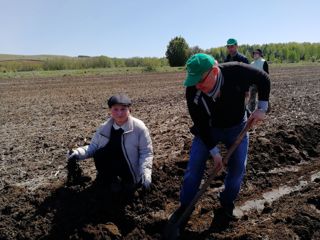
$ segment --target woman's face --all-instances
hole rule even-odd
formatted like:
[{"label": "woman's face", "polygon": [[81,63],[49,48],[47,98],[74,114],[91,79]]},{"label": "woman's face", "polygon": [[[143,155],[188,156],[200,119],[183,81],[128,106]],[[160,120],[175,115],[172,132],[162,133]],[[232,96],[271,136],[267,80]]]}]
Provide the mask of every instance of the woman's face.
[{"label": "woman's face", "polygon": [[259,53],[255,52],[254,52],[253,56],[254,60],[256,60],[260,58],[261,57]]},{"label": "woman's face", "polygon": [[130,114],[130,108],[127,106],[119,104],[116,104],[111,107],[111,115],[117,125],[121,126],[122,125],[127,121]]}]

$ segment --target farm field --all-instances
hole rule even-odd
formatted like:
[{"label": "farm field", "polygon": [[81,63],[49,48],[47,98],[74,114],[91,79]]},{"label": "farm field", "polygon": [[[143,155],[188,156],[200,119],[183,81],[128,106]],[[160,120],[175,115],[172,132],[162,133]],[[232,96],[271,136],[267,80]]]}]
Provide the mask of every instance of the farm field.
[{"label": "farm field", "polygon": [[[185,73],[163,73],[123,74],[101,76],[60,77],[5,79],[0,79],[0,138],[0,239],[160,239],[168,217],[179,205],[179,191],[187,163],[192,136],[188,129],[192,125],[186,106],[182,83]],[[270,67],[272,84],[271,99],[272,109],[264,123],[250,131],[250,145],[246,176],[235,208],[240,220],[231,223],[230,227],[221,231],[213,220],[214,210],[219,207],[217,193],[223,185],[222,177],[217,177],[198,204],[181,237],[183,239],[320,239],[320,67],[316,66]],[[119,207],[117,199],[104,195],[102,191],[92,184],[95,178],[94,160],[90,159],[79,163],[85,174],[91,177],[91,181],[76,186],[67,186],[66,153],[69,148],[83,145],[89,142],[96,129],[107,117],[106,99],[117,92],[125,92],[134,100],[132,115],[142,119],[150,130],[155,154],[153,169],[153,188],[150,193],[137,192],[134,201],[130,204]],[[207,165],[209,169],[213,166],[209,159]]]}]

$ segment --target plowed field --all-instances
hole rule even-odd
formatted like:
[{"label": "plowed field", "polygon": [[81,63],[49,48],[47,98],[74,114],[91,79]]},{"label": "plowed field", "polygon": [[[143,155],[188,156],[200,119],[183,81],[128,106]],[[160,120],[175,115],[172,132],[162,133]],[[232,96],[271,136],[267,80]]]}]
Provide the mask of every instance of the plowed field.
[{"label": "plowed field", "polygon": [[[0,133],[1,137],[0,186],[0,239],[160,239],[169,214],[179,205],[179,191],[187,163],[192,136],[188,129],[192,123],[187,112],[182,83],[185,73],[145,73],[145,74],[84,77],[41,78],[27,79],[0,79]],[[231,223],[227,229],[219,230],[213,220],[213,212],[218,206],[217,193],[223,186],[222,178],[218,176],[196,206],[195,210],[182,235],[181,239],[320,239],[320,68],[316,66],[302,66],[300,67],[271,67],[272,90],[271,95],[272,110],[263,124],[250,131],[250,145],[246,176],[236,206],[236,212],[240,219]],[[92,180],[81,185],[66,186],[67,173],[65,156],[69,147],[80,146],[89,142],[97,127],[105,120],[108,113],[105,102],[108,97],[117,92],[125,92],[134,100],[132,115],[142,119],[151,131],[155,154],[153,170],[153,181],[154,187],[150,193],[137,192],[132,203],[121,207],[111,196],[106,195],[92,184],[95,178],[95,170],[92,158],[80,163],[82,169]],[[212,162],[208,160],[208,168],[212,167]]]}]

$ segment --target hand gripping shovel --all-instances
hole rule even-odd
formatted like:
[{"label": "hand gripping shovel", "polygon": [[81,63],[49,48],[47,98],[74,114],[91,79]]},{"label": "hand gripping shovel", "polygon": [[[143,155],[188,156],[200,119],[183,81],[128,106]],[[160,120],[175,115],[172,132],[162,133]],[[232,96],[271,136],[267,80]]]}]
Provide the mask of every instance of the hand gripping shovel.
[{"label": "hand gripping shovel", "polygon": [[[184,223],[186,223],[193,211],[195,205],[206,190],[210,185],[213,180],[216,176],[217,172],[213,171],[209,176],[208,178],[203,184],[195,196],[190,203],[186,208],[182,214],[177,218],[172,218],[172,217],[169,219],[164,231],[163,238],[165,240],[172,240],[177,239],[179,235],[180,227]],[[232,145],[228,150],[226,155],[223,159],[223,163],[225,167],[226,166],[230,157],[234,151],[238,146],[247,132],[250,128],[252,124],[252,119],[249,119],[244,127],[233,144]]]}]

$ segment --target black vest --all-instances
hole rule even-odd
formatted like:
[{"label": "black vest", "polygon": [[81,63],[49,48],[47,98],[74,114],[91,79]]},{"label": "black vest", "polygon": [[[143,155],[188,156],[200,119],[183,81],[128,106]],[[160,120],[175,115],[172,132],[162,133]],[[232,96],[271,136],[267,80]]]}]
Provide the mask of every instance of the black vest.
[{"label": "black vest", "polygon": [[133,183],[133,177],[129,168],[129,166],[122,149],[122,137],[124,130],[120,127],[117,131],[112,126],[111,131],[110,139],[106,146],[101,150],[104,154],[99,154],[101,159],[95,159],[103,163],[100,169],[97,169],[99,173],[101,173],[110,180],[118,176],[123,180],[128,183]]}]

